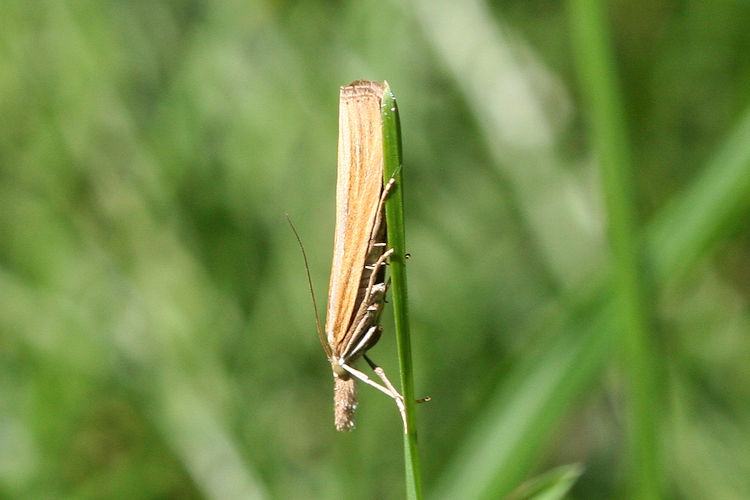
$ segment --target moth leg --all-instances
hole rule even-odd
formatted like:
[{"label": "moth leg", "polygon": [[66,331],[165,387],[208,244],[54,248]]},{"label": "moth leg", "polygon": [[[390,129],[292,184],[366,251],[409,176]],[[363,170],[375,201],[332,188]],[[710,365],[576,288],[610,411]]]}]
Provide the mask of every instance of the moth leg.
[{"label": "moth leg", "polygon": [[393,393],[398,396],[398,398],[394,398],[400,413],[401,414],[405,433],[407,430],[407,422],[404,404],[404,398],[396,389],[390,381],[382,368],[375,363],[364,353],[363,356],[374,372]]},{"label": "moth leg", "polygon": [[[387,387],[398,394],[403,400],[403,396],[401,396],[386,376],[384,370],[370,359],[366,354],[362,355],[373,370],[381,379]],[[417,403],[423,403],[431,401],[431,397],[427,396],[416,400]]]},{"label": "moth leg", "polygon": [[[360,351],[364,352],[367,348],[368,345],[371,346],[379,339],[382,330],[381,326],[377,325],[369,328],[366,334],[362,338],[354,349],[349,352],[349,345],[344,352],[346,357],[349,359],[355,359]],[[374,339],[373,343],[370,341]]]},{"label": "moth leg", "polygon": [[[371,338],[374,332],[365,329],[373,325],[372,315],[368,313],[377,313],[378,307],[373,304],[366,309],[365,313],[357,322],[344,349],[340,351],[342,358],[349,360],[355,359],[354,352],[360,349],[361,345],[367,339]],[[358,341],[360,343],[352,350],[353,344]],[[371,328],[375,328],[378,326],[376,325]],[[366,334],[361,335],[362,331]]]},{"label": "moth leg", "polygon": [[384,203],[388,196],[395,182],[395,177],[391,177],[384,187],[379,201],[372,232],[370,239],[370,247],[379,245],[380,244],[372,241],[378,236],[384,212]]},{"label": "moth leg", "polygon": [[[372,282],[376,279],[371,277],[376,274],[375,272],[380,265],[387,265],[386,260],[389,257],[394,253],[394,249],[392,248],[385,251],[378,259],[374,264],[370,265],[365,265],[364,267],[369,270],[373,271],[371,276],[370,281]],[[373,245],[380,246],[386,246],[386,243],[377,243]]]},{"label": "moth leg", "polygon": [[385,387],[369,378],[366,374],[342,362],[340,366],[352,375],[363,382],[379,390],[390,397],[395,401],[403,422],[405,433],[407,428],[407,423],[403,398],[388,380],[381,368],[373,363],[369,358],[366,358],[371,366],[375,366],[377,369],[376,373],[383,381],[387,383],[388,388]]},{"label": "moth leg", "polygon": [[383,382],[388,389],[398,396],[399,399],[403,401],[403,398],[390,381],[385,374],[384,370],[380,366],[375,363],[365,354],[362,354],[364,358],[373,370]]},{"label": "moth leg", "polygon": [[[365,297],[369,297],[372,292],[372,289],[377,279],[377,270],[381,265],[385,265],[385,261],[393,254],[394,250],[391,248],[383,253],[378,259],[372,267],[372,271],[366,291]],[[371,266],[365,266],[369,268]]]},{"label": "moth leg", "polygon": [[[365,337],[372,337],[368,330],[372,325],[377,326],[383,304],[385,303],[385,294],[387,290],[387,285],[383,283],[377,283],[372,287],[366,301],[363,301],[352,324],[354,325],[347,333],[345,337],[347,339],[345,348],[339,351],[341,355],[347,359],[352,359],[355,357],[352,353],[360,349],[359,343],[353,352],[352,349],[356,342],[362,343],[363,331]],[[367,344],[371,346],[375,344],[380,335]],[[370,348],[365,345],[365,349]]]},{"label": "moth leg", "polygon": [[[368,322],[372,321],[368,316],[368,312],[373,310],[374,305],[385,303],[385,295],[389,285],[386,285],[382,291],[377,287],[382,283],[377,283],[378,274],[377,270],[381,265],[385,265],[386,259],[393,253],[393,249],[389,249],[381,255],[375,263],[371,266],[364,266],[368,269],[372,271],[369,277],[367,287],[364,293],[364,297],[354,317],[352,324],[357,326],[352,330],[351,328],[344,338],[347,338],[346,347],[342,352],[346,353],[356,339],[359,332],[366,327]],[[378,311],[381,307],[376,307],[374,310]]]},{"label": "moth leg", "polygon": [[[379,266],[384,265],[386,260],[393,253],[393,249],[389,249],[380,256],[373,266],[373,271],[369,279],[367,289],[366,287],[364,298],[354,318],[353,324],[359,325],[362,321],[366,319],[368,308],[380,299],[376,300],[373,299],[374,292],[379,292],[378,290],[375,290],[377,278],[377,270]],[[348,340],[347,345],[352,344],[352,340]],[[386,288],[383,292],[383,297],[388,286],[386,284]]]},{"label": "moth leg", "polygon": [[340,363],[340,366],[350,374],[361,381],[377,389],[395,400],[401,402],[404,398],[397,392],[395,392],[388,388],[376,382],[362,372],[345,363]]}]

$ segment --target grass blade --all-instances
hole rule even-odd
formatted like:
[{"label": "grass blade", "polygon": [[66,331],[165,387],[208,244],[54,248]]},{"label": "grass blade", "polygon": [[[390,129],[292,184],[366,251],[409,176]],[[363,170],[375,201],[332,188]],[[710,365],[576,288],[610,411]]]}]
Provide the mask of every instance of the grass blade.
[{"label": "grass blade", "polygon": [[[524,478],[547,439],[572,401],[593,383],[612,353],[618,333],[613,322],[614,310],[607,281],[595,287],[560,324],[550,326],[552,338],[559,339],[541,346],[538,352],[529,354],[496,391],[484,413],[480,415],[456,456],[443,473],[436,489],[436,498],[496,498],[508,493]],[[750,199],[750,109],[748,107],[739,123],[709,162],[705,170],[647,226],[646,260],[659,284],[681,278],[698,259],[708,256],[727,226],[741,217]],[[686,230],[673,231],[684,226]]]},{"label": "grass blade", "polygon": [[629,453],[629,483],[634,498],[659,498],[659,481],[656,421],[654,413],[657,407],[654,349],[652,345],[651,315],[646,305],[653,302],[647,299],[641,244],[637,235],[638,224],[629,144],[606,25],[604,7],[599,1],[573,0],[568,4],[574,51],[577,57],[579,78],[591,117],[592,140],[598,155],[608,221],[609,238],[612,257],[611,266],[618,321],[622,323],[621,329],[625,343],[626,376],[629,382],[628,425]]},{"label": "grass blade", "polygon": [[385,204],[389,246],[395,250],[390,260],[391,286],[400,369],[402,390],[405,401],[406,417],[406,425],[404,440],[407,498],[412,499],[422,499],[422,491],[419,450],[417,441],[413,371],[409,326],[408,301],[405,261],[405,236],[404,221],[401,140],[399,117],[395,97],[386,81],[382,107],[384,155],[384,171],[385,183],[395,176],[396,182]]},{"label": "grass blade", "polygon": [[528,481],[521,486],[508,496],[507,500],[558,500],[564,498],[583,472],[583,467],[579,464],[572,464],[558,467]]}]

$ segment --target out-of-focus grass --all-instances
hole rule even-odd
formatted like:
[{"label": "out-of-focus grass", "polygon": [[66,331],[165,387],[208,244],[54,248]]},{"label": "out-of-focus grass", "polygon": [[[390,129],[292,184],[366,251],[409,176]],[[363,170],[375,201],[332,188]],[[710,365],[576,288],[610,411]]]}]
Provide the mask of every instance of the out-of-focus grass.
[{"label": "out-of-focus grass", "polygon": [[631,152],[630,137],[625,122],[625,113],[604,4],[598,1],[570,0],[568,4],[573,50],[577,59],[578,75],[584,107],[589,111],[591,144],[597,153],[601,176],[609,247],[615,317],[613,321],[620,326],[624,356],[624,370],[627,383],[626,418],[627,449],[625,454],[628,465],[629,495],[641,499],[659,499],[662,495],[657,420],[658,408],[655,403],[661,400],[656,367],[653,297],[656,291],[651,288],[655,284],[645,263],[642,224],[635,188],[635,170]]},{"label": "out-of-focus grass", "polygon": [[[160,2],[10,2],[0,5],[0,492],[2,497],[402,498],[403,484],[400,419],[386,397],[363,389],[356,431],[342,436],[331,428],[330,373],[316,336],[298,250],[282,216],[290,212],[307,246],[318,294],[324,297],[332,241],[338,87],[358,78],[387,79],[398,91],[404,143],[411,314],[417,395],[430,395],[433,401],[418,408],[424,484],[428,497],[460,492],[465,499],[508,491],[558,465],[581,462],[585,470],[570,493],[577,498],[627,495],[632,477],[625,466],[628,357],[620,355],[621,326],[612,311],[602,195],[574,72],[565,11],[536,3],[424,2]],[[747,227],[750,169],[747,104],[747,13],[729,5],[698,2],[673,9],[619,5],[609,9],[644,222],[647,258],[658,294],[653,302],[661,399],[655,402],[662,455],[656,471],[668,493],[685,498],[742,498],[750,495],[748,332]],[[372,353],[390,374],[396,372],[395,342],[385,317],[386,333]]]}]

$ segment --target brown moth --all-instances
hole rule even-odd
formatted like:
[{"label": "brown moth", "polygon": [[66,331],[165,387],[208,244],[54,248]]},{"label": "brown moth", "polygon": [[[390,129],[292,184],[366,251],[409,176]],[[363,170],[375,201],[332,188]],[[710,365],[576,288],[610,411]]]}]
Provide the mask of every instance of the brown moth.
[{"label": "brown moth", "polygon": [[[394,398],[405,422],[403,398],[386,377],[382,369],[374,364],[364,353],[379,340],[382,330],[379,322],[388,286],[385,281],[386,260],[394,251],[387,248],[384,202],[394,181],[383,184],[383,145],[381,111],[384,86],[378,82],[356,81],[340,89],[337,190],[336,195],[336,215],[333,257],[329,289],[325,336],[319,331],[322,343],[332,367],[334,379],[335,426],[339,431],[354,428],[353,415],[357,405],[355,377]],[[355,368],[354,363],[363,356],[386,386],[380,385]]]}]

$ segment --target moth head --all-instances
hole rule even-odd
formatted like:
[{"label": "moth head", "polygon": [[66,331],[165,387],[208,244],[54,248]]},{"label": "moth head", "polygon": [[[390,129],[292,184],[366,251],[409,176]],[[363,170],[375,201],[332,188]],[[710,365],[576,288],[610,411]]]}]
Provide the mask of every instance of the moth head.
[{"label": "moth head", "polygon": [[334,357],[331,357],[331,364],[334,377],[345,380],[350,378],[350,374],[342,367],[342,362]]}]

